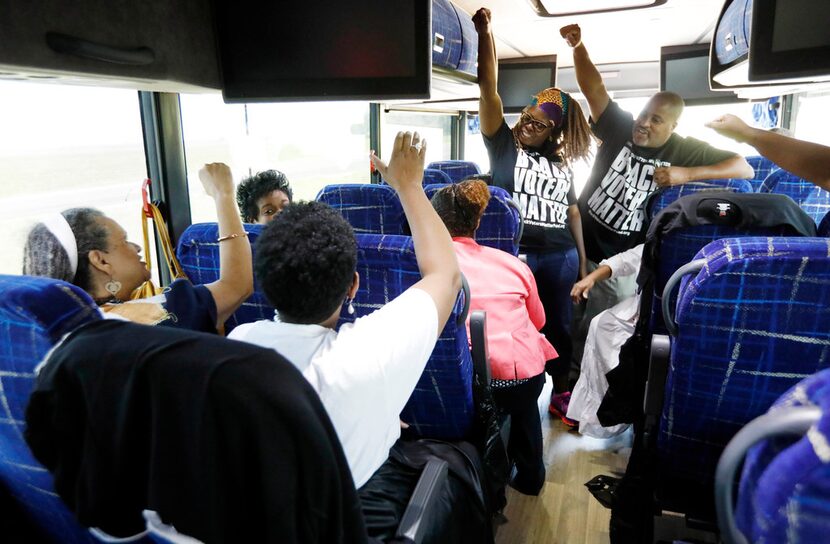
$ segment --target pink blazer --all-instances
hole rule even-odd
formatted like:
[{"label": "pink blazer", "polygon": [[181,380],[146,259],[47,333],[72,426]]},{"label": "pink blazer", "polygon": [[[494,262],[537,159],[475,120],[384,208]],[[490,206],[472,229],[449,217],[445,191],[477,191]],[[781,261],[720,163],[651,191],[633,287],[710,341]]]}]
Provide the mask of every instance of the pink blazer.
[{"label": "pink blazer", "polygon": [[492,375],[494,379],[511,380],[533,377],[543,372],[545,361],[558,357],[556,350],[539,331],[545,322],[545,315],[531,270],[517,258],[506,252],[477,244],[472,238],[456,236],[453,240],[460,268],[469,283],[471,292],[470,310],[483,310],[487,312],[487,336]]}]

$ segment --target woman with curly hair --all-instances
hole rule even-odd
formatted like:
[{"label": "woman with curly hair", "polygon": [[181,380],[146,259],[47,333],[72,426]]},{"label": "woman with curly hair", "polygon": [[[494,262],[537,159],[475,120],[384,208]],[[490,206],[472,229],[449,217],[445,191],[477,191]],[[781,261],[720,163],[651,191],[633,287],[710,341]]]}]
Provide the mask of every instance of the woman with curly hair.
[{"label": "woman with curly hair", "polygon": [[284,173],[271,169],[246,178],[237,187],[236,196],[242,220],[247,223],[267,224],[293,200],[293,193],[287,178]]},{"label": "woman with curly hair", "polygon": [[545,362],[558,356],[556,350],[539,331],[545,323],[545,314],[531,269],[517,258],[506,252],[477,244],[473,238],[490,198],[488,186],[489,176],[475,176],[441,189],[432,197],[432,204],[451,234],[460,268],[470,286],[471,300],[470,309],[487,311],[487,341],[494,397],[501,411],[511,415],[511,421],[508,452],[516,464],[517,472],[511,483],[512,487],[525,494],[538,495],[545,480],[541,423],[536,401],[543,387]]},{"label": "woman with curly hair", "polygon": [[481,130],[490,160],[493,184],[509,191],[520,208],[525,224],[520,250],[527,255],[527,262],[535,277],[547,317],[543,332],[559,352],[559,360],[547,367],[554,379],[554,394],[551,399],[550,411],[571,427],[575,424],[565,417],[569,400],[568,375],[572,349],[570,331],[572,307],[569,295],[575,281],[588,273],[580,215],[574,190],[572,165],[574,161],[588,158],[590,154],[591,132],[579,105],[571,96],[555,88],[544,89],[534,96],[514,127],[510,130],[504,119],[502,101],[497,92],[497,60],[489,10],[481,7],[473,18],[479,38],[478,67]]}]

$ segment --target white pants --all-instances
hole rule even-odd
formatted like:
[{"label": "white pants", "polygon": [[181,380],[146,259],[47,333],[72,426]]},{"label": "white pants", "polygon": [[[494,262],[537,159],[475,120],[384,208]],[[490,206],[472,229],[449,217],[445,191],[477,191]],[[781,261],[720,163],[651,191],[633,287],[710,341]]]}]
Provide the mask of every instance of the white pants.
[{"label": "white pants", "polygon": [[625,299],[614,306],[598,314],[590,323],[581,364],[580,375],[571,396],[567,417],[579,421],[579,430],[581,434],[597,438],[608,438],[621,433],[628,428],[629,424],[621,424],[610,427],[603,427],[599,422],[596,413],[608,388],[608,384],[605,374],[619,364],[619,356],[621,345],[633,334],[638,315],[640,300],[639,294]]}]

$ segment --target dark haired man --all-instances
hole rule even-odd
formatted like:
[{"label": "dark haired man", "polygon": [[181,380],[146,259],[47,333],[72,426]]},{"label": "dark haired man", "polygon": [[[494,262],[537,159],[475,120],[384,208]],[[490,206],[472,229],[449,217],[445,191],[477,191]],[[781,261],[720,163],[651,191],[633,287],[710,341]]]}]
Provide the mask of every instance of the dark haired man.
[{"label": "dark haired man", "polygon": [[243,221],[247,223],[265,224],[272,220],[282,209],[292,201],[293,194],[287,178],[284,173],[276,170],[267,170],[244,179],[237,188],[237,201]]},{"label": "dark haired man", "polygon": [[[648,196],[658,188],[704,179],[749,178],[754,175],[753,169],[742,157],[732,152],[717,149],[700,140],[679,136],[673,132],[684,107],[682,98],[673,92],[660,92],[653,95],[636,119],[610,98],[599,72],[589,57],[578,24],[561,27],[560,33],[572,48],[577,82],[589,105],[592,130],[601,142],[589,179],[578,199],[589,272],[597,268],[597,263],[641,243],[645,234],[645,217],[643,204]],[[581,312],[575,312],[573,363],[578,367],[582,356],[584,341],[591,319],[602,311],[633,295],[635,290],[635,276],[608,280],[595,287]]]}]

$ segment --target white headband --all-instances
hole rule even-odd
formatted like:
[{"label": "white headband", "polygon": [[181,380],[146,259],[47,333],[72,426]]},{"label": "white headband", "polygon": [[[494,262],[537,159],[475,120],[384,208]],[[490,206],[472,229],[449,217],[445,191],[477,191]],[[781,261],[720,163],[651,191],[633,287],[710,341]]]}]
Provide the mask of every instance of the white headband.
[{"label": "white headband", "polygon": [[68,255],[73,279],[77,272],[78,260],[78,252],[76,238],[69,224],[63,215],[59,213],[55,213],[41,219],[41,223],[54,235]]}]

